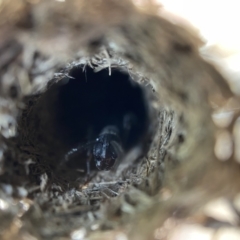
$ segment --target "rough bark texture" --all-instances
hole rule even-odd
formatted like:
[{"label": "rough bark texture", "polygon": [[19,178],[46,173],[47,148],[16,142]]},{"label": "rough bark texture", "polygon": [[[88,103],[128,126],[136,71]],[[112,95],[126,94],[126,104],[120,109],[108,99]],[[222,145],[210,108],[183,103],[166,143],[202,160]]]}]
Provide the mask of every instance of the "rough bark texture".
[{"label": "rough bark texture", "polygon": [[[39,239],[67,239],[71,237],[85,235],[90,239],[114,239],[124,233],[131,239],[151,239],[156,228],[161,226],[165,220],[173,215],[180,218],[188,216],[209,200],[222,195],[231,199],[239,192],[239,165],[233,155],[225,162],[219,161],[214,153],[215,138],[219,130],[212,122],[211,115],[213,110],[210,103],[222,106],[231,98],[238,106],[238,98],[232,95],[226,82],[214,67],[204,61],[198,54],[198,40],[186,30],[176,26],[157,16],[140,12],[128,1],[107,0],[109,1],[86,1],[74,0],[62,2],[52,1],[13,1],[3,0],[0,4],[0,129],[2,134],[0,140],[0,182],[0,200],[3,206],[0,210],[0,233],[2,239],[33,239],[33,236]],[[98,173],[87,186],[76,184],[74,176],[70,185],[48,167],[49,156],[45,156],[31,141],[37,130],[34,121],[28,122],[31,109],[35,108],[39,98],[50,88],[53,83],[61,80],[73,66],[80,63],[91,66],[93,62],[99,68],[118,67],[136,76],[136,80],[144,86],[150,84],[159,100],[157,102],[159,129],[156,140],[149,152],[148,159],[126,169],[116,177],[103,173]],[[220,131],[226,130],[232,136],[238,111],[231,125]],[[167,189],[171,196],[166,201],[162,192]],[[52,114],[39,109],[39,115]],[[18,124],[18,136],[14,135]]]}]

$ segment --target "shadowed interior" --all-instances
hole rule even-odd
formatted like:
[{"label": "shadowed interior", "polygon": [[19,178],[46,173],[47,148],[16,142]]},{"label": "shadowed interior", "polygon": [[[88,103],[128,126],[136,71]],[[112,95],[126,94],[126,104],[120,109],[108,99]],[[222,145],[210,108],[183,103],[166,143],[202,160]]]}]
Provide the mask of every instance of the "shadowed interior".
[{"label": "shadowed interior", "polygon": [[[69,72],[69,76],[54,84],[41,96],[33,112],[34,117],[28,120],[37,123],[37,136],[35,145],[43,146],[45,152],[50,152],[51,158],[57,161],[50,163],[52,169],[56,168],[56,165],[66,166],[72,168],[78,168],[86,171],[86,162],[87,156],[92,150],[97,138],[104,128],[108,126],[116,126],[124,154],[136,147],[141,147],[143,155],[149,147],[149,118],[150,108],[146,99],[146,92],[138,83],[131,80],[129,75],[124,72],[117,70],[113,70],[110,76],[107,68],[95,73],[90,67],[76,66]],[[66,160],[66,154],[74,148],[79,148],[79,150]],[[91,160],[90,165],[91,170],[96,170],[95,162]],[[51,157],[54,155],[58,156],[55,158]]]}]

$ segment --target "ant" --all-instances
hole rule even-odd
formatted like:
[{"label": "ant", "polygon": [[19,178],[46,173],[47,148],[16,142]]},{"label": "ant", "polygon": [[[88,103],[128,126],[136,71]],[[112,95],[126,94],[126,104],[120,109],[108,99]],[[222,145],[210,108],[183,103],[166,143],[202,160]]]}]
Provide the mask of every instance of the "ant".
[{"label": "ant", "polygon": [[[80,144],[76,147],[67,152],[65,156],[65,162],[69,161],[72,156],[87,150],[87,158],[86,163],[87,175],[91,174],[90,173],[90,163],[93,159],[98,170],[107,171],[114,168],[115,170],[124,155],[123,143],[120,137],[120,132],[117,126],[111,125],[107,125],[109,126],[104,127],[100,133],[95,140],[87,142],[86,144]],[[123,120],[124,140],[127,138],[131,129],[132,125],[136,120],[135,115],[131,113],[125,115]]]}]

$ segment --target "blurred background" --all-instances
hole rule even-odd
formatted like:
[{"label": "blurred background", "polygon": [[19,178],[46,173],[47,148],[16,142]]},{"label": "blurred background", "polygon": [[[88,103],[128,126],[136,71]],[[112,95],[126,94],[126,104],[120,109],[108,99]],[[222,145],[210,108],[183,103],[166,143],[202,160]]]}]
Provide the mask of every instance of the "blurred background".
[{"label": "blurred background", "polygon": [[[213,63],[218,70],[227,80],[232,90],[236,95],[240,95],[240,70],[239,66],[240,58],[240,34],[238,30],[240,21],[239,8],[240,10],[240,1],[236,0],[224,0],[220,1],[214,0],[194,0],[153,0],[151,1],[155,6],[151,10],[175,24],[186,28],[194,34],[198,35],[201,41],[199,45],[199,54],[207,61]],[[174,240],[240,240],[239,215],[234,211],[234,207],[240,207],[240,194],[235,199],[233,208],[226,198],[217,199],[209,203],[200,210],[194,217],[180,221],[173,218],[169,218],[162,227],[156,230],[155,235],[155,239],[161,240],[165,239]],[[235,111],[239,109],[222,109],[221,114],[215,115],[218,119],[228,115],[229,111]],[[135,0],[135,4],[143,10],[146,1],[142,0]]]},{"label": "blurred background", "polygon": [[199,47],[200,54],[208,61],[214,63],[218,69],[228,80],[234,93],[240,95],[240,84],[238,80],[240,73],[239,67],[240,53],[240,34],[238,30],[240,19],[239,11],[240,3],[238,0],[224,0],[220,1],[214,0],[201,0],[203,1],[181,0],[135,0],[135,4],[139,7],[148,11],[145,7],[146,2],[151,2],[154,6],[151,10],[175,24],[186,28],[199,36],[203,43]]}]

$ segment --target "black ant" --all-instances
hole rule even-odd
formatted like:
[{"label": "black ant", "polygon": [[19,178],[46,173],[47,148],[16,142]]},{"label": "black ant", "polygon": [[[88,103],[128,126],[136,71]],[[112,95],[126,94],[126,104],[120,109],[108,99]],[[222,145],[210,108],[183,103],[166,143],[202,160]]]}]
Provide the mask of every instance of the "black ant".
[{"label": "black ant", "polygon": [[136,118],[132,113],[125,115],[123,121],[124,137],[121,141],[120,133],[118,127],[113,125],[109,125],[103,128],[99,135],[92,142],[91,140],[84,144],[81,144],[76,147],[72,148],[69,152],[66,153],[65,157],[65,161],[69,161],[72,156],[80,153],[87,150],[87,159],[86,164],[87,174],[90,175],[90,162],[93,160],[97,169],[102,171],[103,170],[107,171],[111,169],[116,169],[116,168],[120,162],[124,155],[123,141],[128,137],[129,132],[131,129],[132,125],[136,119]]}]

